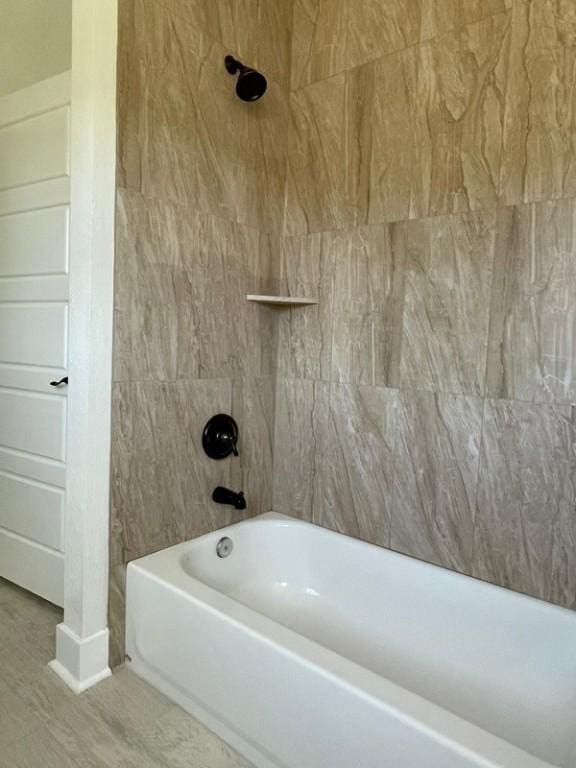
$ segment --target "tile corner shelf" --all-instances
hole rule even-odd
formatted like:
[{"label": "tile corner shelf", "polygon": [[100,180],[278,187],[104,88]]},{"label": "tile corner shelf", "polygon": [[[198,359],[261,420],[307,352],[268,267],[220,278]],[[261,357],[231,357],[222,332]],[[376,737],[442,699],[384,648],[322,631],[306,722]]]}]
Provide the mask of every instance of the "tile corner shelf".
[{"label": "tile corner shelf", "polygon": [[250,302],[282,307],[301,306],[314,305],[318,303],[317,300],[309,298],[281,296],[261,295],[247,295],[246,299]]}]

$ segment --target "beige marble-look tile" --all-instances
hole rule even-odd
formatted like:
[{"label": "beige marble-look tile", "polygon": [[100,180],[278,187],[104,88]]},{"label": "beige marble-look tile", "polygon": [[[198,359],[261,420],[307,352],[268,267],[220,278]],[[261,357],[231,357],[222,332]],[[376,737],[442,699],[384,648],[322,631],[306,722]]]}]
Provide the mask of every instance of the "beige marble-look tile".
[{"label": "beige marble-look tile", "polygon": [[312,521],[317,524],[383,546],[388,546],[390,533],[390,506],[394,447],[397,392],[383,388],[342,385],[319,382],[279,379],[277,389],[274,500],[274,510]]},{"label": "beige marble-look tile", "polygon": [[116,272],[115,287],[115,355],[114,376],[116,381],[144,380],[171,381],[181,378],[213,378],[268,374],[275,361],[272,318],[260,309],[246,302],[246,294],[259,292],[269,270],[267,253],[260,251],[260,233],[252,228],[208,215],[197,213],[189,208],[149,198],[125,189],[118,199]]},{"label": "beige marble-look tile", "polygon": [[157,0],[169,13],[175,15],[184,22],[192,24],[205,34],[223,45],[236,49],[241,49],[245,51],[251,31],[250,26],[257,24],[259,0],[222,0],[218,3],[209,3],[204,0]]},{"label": "beige marble-look tile", "polygon": [[402,388],[431,390],[437,392],[483,396],[485,384],[490,301],[496,232],[496,212],[484,212],[443,217],[407,223],[405,294],[400,380]]},{"label": "beige marble-look tile", "polygon": [[[133,279],[126,281],[130,290],[137,280],[139,268],[150,266],[163,266],[169,268],[182,267],[186,252],[194,238],[195,224],[195,216],[189,211],[161,199],[145,196],[141,193],[130,188],[120,187],[117,192],[116,209],[116,241],[117,257],[115,261],[116,277],[121,279],[126,273]],[[126,302],[130,294],[120,292],[119,296]],[[188,225],[191,229],[186,231]]]},{"label": "beige marble-look tile", "polygon": [[328,416],[329,383],[306,380],[290,380],[279,377],[277,382],[274,454],[274,476],[273,505],[274,511],[298,517],[309,521],[313,520],[314,496],[317,484],[318,462],[322,460],[319,448],[322,435],[318,433],[318,424],[324,431]]},{"label": "beige marble-look tile", "polygon": [[285,289],[282,279],[282,241],[283,235],[280,233],[260,233],[260,243],[259,250],[260,254],[261,288],[262,295],[282,295]]},{"label": "beige marble-look tile", "polygon": [[509,42],[510,13],[502,13],[444,35],[419,47],[419,66],[417,137],[414,162],[411,218],[416,218],[497,207],[498,202]]},{"label": "beige marble-look tile", "polygon": [[294,8],[294,24],[292,56],[292,88],[297,89],[383,57],[389,54],[412,46],[418,41],[420,29],[420,0],[391,0],[384,4],[378,0],[296,0]]},{"label": "beige marble-look tile", "polygon": [[392,509],[391,548],[429,562],[469,574],[473,566],[474,522],[482,415],[482,399],[447,396],[414,391],[400,393],[399,402]]},{"label": "beige marble-look tile", "polygon": [[295,90],[374,60],[385,58],[392,53],[413,47],[419,40],[425,41],[437,36],[509,10],[514,0],[394,0],[384,3],[380,0],[295,0],[292,48],[292,88]]},{"label": "beige marble-look tile", "polygon": [[[110,634],[109,653],[109,667],[114,670],[125,662],[125,627],[126,605],[126,563],[115,564],[111,558],[108,600],[108,625]],[[122,555],[122,543],[120,539],[119,546],[114,546],[111,555]]]},{"label": "beige marble-look tile", "polygon": [[393,54],[303,88],[292,94],[286,215],[286,231],[291,234],[353,228],[364,223],[378,223],[496,207],[498,202],[510,13],[502,13],[464,27],[425,44]]},{"label": "beige marble-look tile", "polygon": [[146,380],[159,381],[171,381],[176,379],[178,367],[178,333],[180,317],[177,307],[167,304],[158,306],[134,302],[123,308],[115,308],[114,313],[114,381]]},{"label": "beige marble-look tile", "polygon": [[574,404],[576,399],[576,264],[574,256],[576,245],[576,204],[572,199],[503,209],[498,214],[498,242],[492,301],[487,389],[490,396],[524,401]]},{"label": "beige marble-look tile", "polygon": [[498,14],[511,8],[515,0],[422,0],[422,9],[420,35],[420,40],[427,40],[451,30],[479,21],[489,16]]},{"label": "beige marble-look tile", "polygon": [[373,67],[373,90],[356,94],[357,99],[366,99],[369,103],[365,108],[365,114],[372,128],[367,144],[365,131],[360,134],[365,143],[361,151],[368,156],[369,168],[369,185],[367,210],[362,212],[362,218],[370,223],[405,220],[410,217],[416,139],[415,124],[417,113],[417,81],[418,49],[414,47],[385,57],[368,66]]},{"label": "beige marble-look tile", "polygon": [[203,0],[158,0],[171,13],[196,26],[204,33],[220,43],[236,56],[243,60],[247,65],[261,69],[265,75],[283,84],[288,84],[290,75],[290,64],[293,0],[218,0],[218,2],[207,2]]},{"label": "beige marble-look tile", "polygon": [[281,244],[282,252],[282,285],[287,294],[292,296],[309,297],[318,301],[317,305],[281,310],[278,319],[278,374],[285,378],[329,379],[331,365],[334,291],[334,272],[337,255],[320,233],[299,237],[284,237]]},{"label": "beige marble-look tile", "polygon": [[358,212],[351,192],[357,190],[358,158],[353,155],[351,147],[357,152],[359,142],[354,142],[347,129],[350,122],[347,98],[347,75],[341,74],[299,90],[291,95],[291,122],[288,146],[288,169],[285,227],[286,234],[296,235],[354,226],[358,219]]},{"label": "beige marble-look tile", "polygon": [[576,517],[574,513],[576,466],[576,423],[574,408],[488,400],[485,409],[477,515],[475,529],[475,576],[570,608],[576,608]]},{"label": "beige marble-look tile", "polygon": [[178,226],[174,208],[154,200],[147,200],[140,195],[126,190],[120,190],[117,197],[115,279],[114,338],[114,380],[140,379],[173,380],[177,375],[178,309],[176,303],[176,289],[179,242]]},{"label": "beige marble-look tile", "polygon": [[212,490],[218,485],[230,485],[230,461],[213,462],[204,454],[201,445],[202,429],[210,417],[219,412],[230,412],[232,401],[231,382],[226,380],[203,380],[199,381],[168,383],[139,382],[116,384],[113,390],[113,432],[115,436],[112,449],[112,525],[116,539],[121,542],[121,554],[113,553],[113,563],[124,562],[219,528],[240,517],[232,509],[218,506],[211,501]]},{"label": "beige marble-look tile", "polygon": [[333,255],[335,272],[331,377],[332,381],[377,386],[393,386],[398,377],[402,331],[402,319],[404,288],[405,225],[400,224],[364,227],[348,232],[324,233],[322,240],[322,250]]},{"label": "beige marble-look tile", "polygon": [[330,77],[346,68],[345,52],[346,38],[346,0],[294,0],[294,11],[291,64],[291,86],[293,90]]},{"label": "beige marble-look tile", "polygon": [[118,7],[117,85],[117,138],[116,167],[117,187],[122,188],[128,187],[140,191],[142,183],[141,162],[144,119],[143,121],[143,101],[141,97],[145,74],[139,58],[134,56],[135,47],[134,41],[138,39],[137,18],[133,4],[129,2],[119,2]]},{"label": "beige marble-look tile", "polygon": [[320,439],[316,442],[317,490],[314,495],[314,523],[381,546],[389,547],[397,404],[397,391],[382,388],[332,384],[330,389],[327,424],[324,429],[320,423],[314,430]]},{"label": "beige marble-look tile", "polygon": [[232,459],[231,468],[231,482],[234,490],[244,492],[247,502],[249,515],[256,515],[268,512],[272,509],[274,419],[275,393],[275,379],[271,376],[267,378],[234,380],[233,384],[232,413],[239,426],[238,458]]},{"label": "beige marble-look tile", "polygon": [[415,49],[400,52],[306,87],[292,94],[285,230],[289,234],[348,229],[361,224],[403,220],[410,216],[414,157],[417,69],[417,53]]},{"label": "beige marble-look tile", "polygon": [[515,2],[512,14],[512,30],[503,143],[503,158],[500,185],[500,197],[503,204],[516,204],[576,196],[576,14],[573,0],[531,0],[527,2]]},{"label": "beige marble-look tile", "polygon": [[217,378],[242,376],[249,377],[270,374],[275,364],[274,333],[273,317],[261,307],[246,301],[246,295],[261,292],[266,266],[261,264],[260,235],[256,230],[212,217],[201,216],[197,245],[188,251],[181,285],[182,299],[186,306],[186,318],[179,324],[178,355],[178,378]]},{"label": "beige marble-look tile", "polygon": [[228,50],[202,32],[194,24],[151,0],[134,0],[131,18],[124,25],[127,31],[123,43],[131,48],[128,74],[121,73],[122,97],[126,102],[121,114],[119,147],[127,155],[120,158],[121,180],[152,197],[159,197],[186,205],[202,212],[272,231],[280,227],[283,210],[287,127],[287,97],[281,86],[271,80],[266,97],[254,105],[241,102],[234,93],[234,84],[223,69],[223,59]]},{"label": "beige marble-look tile", "polygon": [[388,0],[384,3],[379,0],[364,0],[360,3],[356,0],[345,0],[346,12],[346,67],[351,68],[382,57],[387,54],[413,46],[418,42],[420,29],[420,12],[421,0]]},{"label": "beige marble-look tile", "polygon": [[117,198],[115,279],[114,342],[114,380],[175,380],[177,373],[179,311],[177,303],[177,287],[182,245],[178,211],[175,207],[160,201],[147,198],[130,190],[119,190]]},{"label": "beige marble-look tile", "polygon": [[259,9],[258,24],[256,28],[247,20],[252,30],[252,37],[247,55],[251,56],[254,49],[254,66],[260,67],[266,75],[289,87],[291,72],[291,56],[294,0],[260,0]]}]

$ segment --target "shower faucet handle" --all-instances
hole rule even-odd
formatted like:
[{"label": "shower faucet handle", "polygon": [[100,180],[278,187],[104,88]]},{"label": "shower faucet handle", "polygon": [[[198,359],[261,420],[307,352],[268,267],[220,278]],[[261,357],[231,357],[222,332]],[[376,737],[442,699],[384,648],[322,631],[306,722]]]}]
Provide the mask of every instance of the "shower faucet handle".
[{"label": "shower faucet handle", "polygon": [[218,414],[209,420],[204,429],[202,437],[202,443],[205,453],[212,459],[219,460],[224,459],[231,455],[238,456],[239,454],[237,446],[239,435],[238,427],[236,421],[230,416],[226,414]]},{"label": "shower faucet handle", "polygon": [[234,435],[222,435],[222,440],[225,442],[230,442],[230,447],[232,448],[232,452],[235,456],[239,456],[238,449],[236,446],[236,439],[232,436]]},{"label": "shower faucet handle", "polygon": [[231,432],[224,432],[222,433],[217,433],[217,438],[222,445],[224,450],[230,450],[235,457],[239,457],[239,454],[236,443],[237,443],[237,436]]}]

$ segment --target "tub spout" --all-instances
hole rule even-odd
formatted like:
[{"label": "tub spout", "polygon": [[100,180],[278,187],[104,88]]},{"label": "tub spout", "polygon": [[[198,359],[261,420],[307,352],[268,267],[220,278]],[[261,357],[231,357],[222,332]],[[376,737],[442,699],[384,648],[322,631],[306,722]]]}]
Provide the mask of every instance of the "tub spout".
[{"label": "tub spout", "polygon": [[247,506],[243,492],[238,493],[222,487],[217,487],[212,494],[213,501],[219,504],[229,505],[233,506],[238,510],[245,510]]}]

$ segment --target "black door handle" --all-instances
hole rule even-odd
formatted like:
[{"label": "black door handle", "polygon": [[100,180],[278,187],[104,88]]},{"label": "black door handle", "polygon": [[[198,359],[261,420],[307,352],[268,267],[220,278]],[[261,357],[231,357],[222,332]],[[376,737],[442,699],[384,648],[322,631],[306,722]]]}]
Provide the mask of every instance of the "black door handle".
[{"label": "black door handle", "polygon": [[68,384],[68,376],[65,377],[64,377],[59,381],[52,381],[50,382],[50,386],[54,387],[58,387],[63,384],[69,385]]}]

